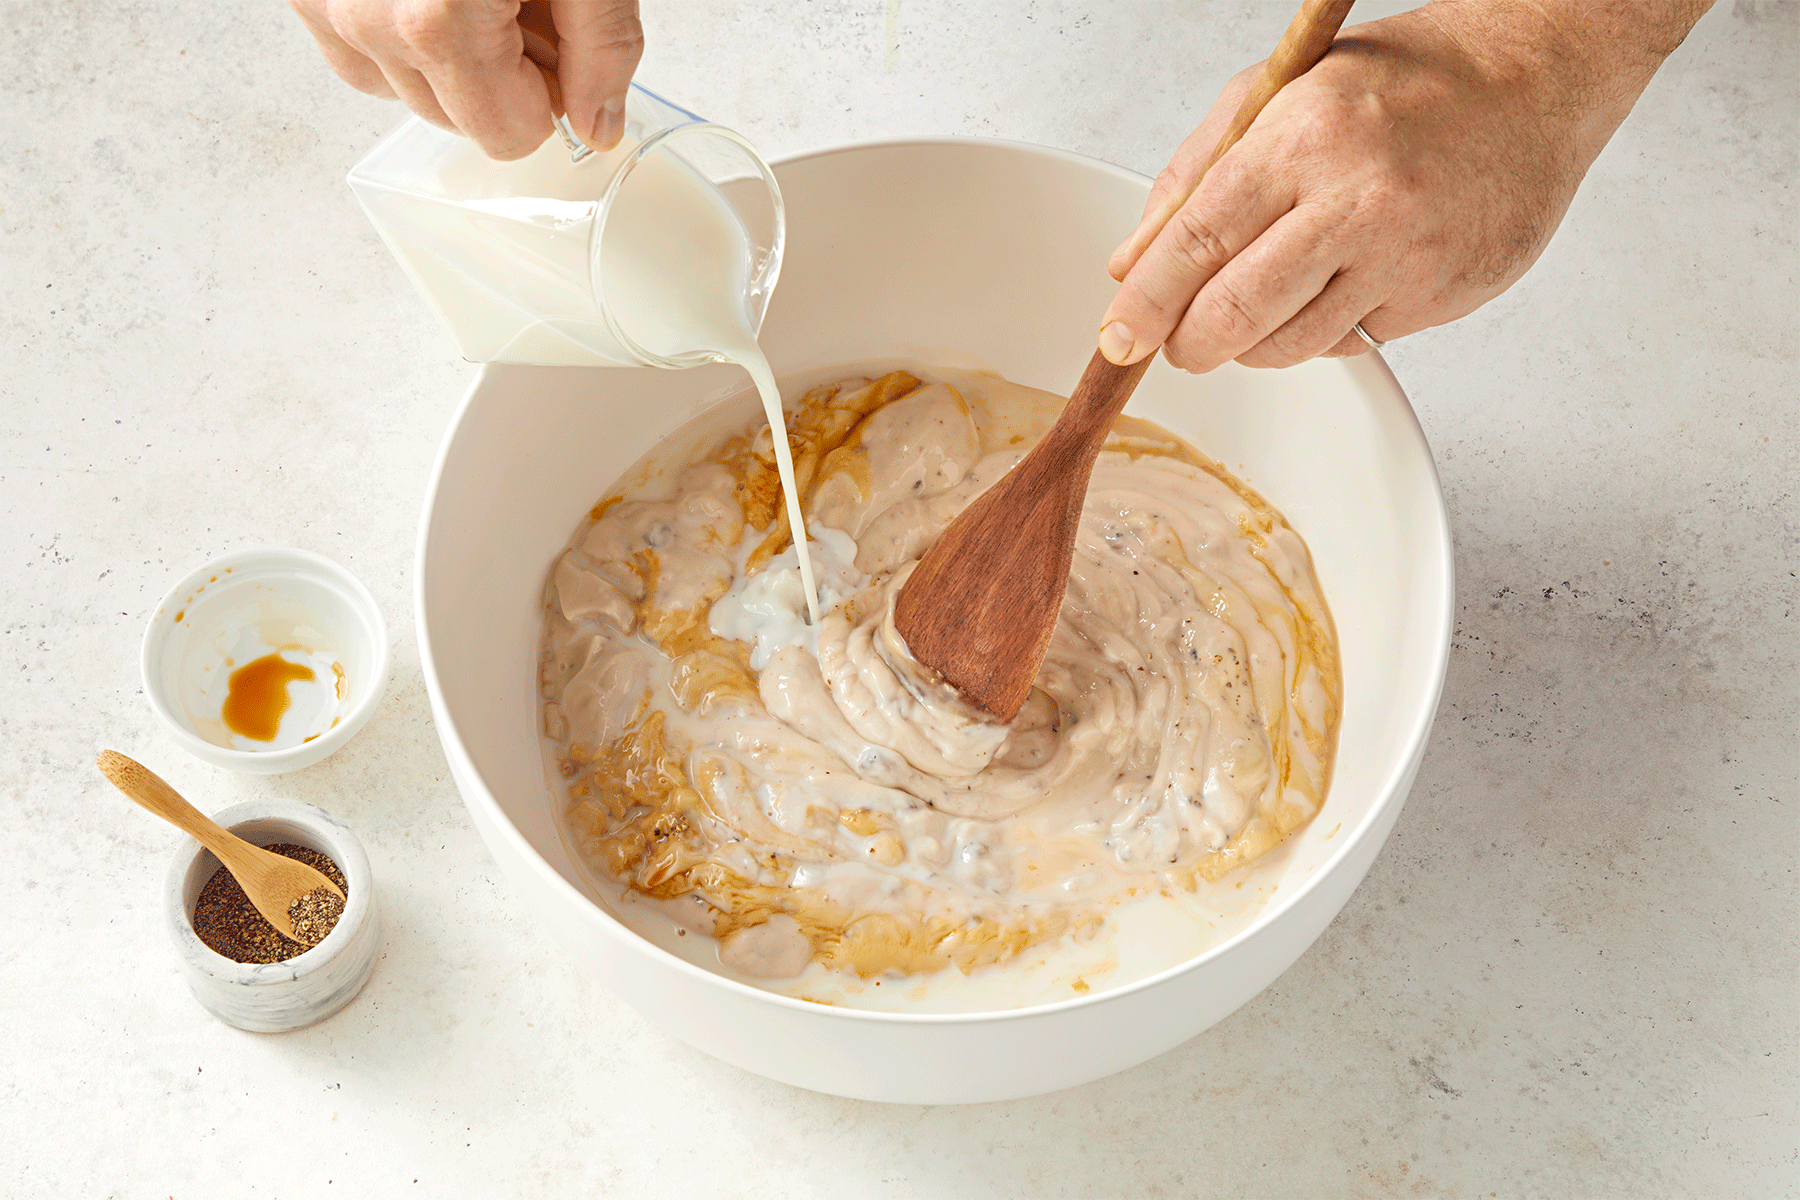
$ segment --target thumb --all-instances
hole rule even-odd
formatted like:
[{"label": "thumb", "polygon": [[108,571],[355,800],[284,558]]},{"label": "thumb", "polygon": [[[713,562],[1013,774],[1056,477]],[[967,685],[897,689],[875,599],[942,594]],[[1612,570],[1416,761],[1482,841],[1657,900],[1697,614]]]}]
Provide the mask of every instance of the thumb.
[{"label": "thumb", "polygon": [[644,42],[637,0],[550,0],[559,41],[558,73],[569,123],[588,145],[601,151],[617,145],[624,131],[625,94],[642,54]]}]

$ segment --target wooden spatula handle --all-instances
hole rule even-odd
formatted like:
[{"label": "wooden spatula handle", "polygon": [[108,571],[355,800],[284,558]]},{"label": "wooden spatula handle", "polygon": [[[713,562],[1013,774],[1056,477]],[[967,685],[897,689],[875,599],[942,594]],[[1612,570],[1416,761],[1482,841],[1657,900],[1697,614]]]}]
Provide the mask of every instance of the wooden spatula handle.
[{"label": "wooden spatula handle", "polygon": [[1261,111],[1280,89],[1307,72],[1323,58],[1352,7],[1353,0],[1305,0],[1235,114],[1232,121],[1192,185],[1166,196],[1153,218],[1141,223],[1128,247],[1122,263],[1115,265],[1115,276],[1122,279],[1171,218],[1184,205],[1206,172],[1243,137]]},{"label": "wooden spatula handle", "polygon": [[1058,420],[1047,433],[1038,451],[1045,473],[1069,478],[1072,472],[1085,480],[1113,423],[1130,398],[1154,356],[1149,356],[1130,366],[1115,365],[1096,350]]},{"label": "wooden spatula handle", "polygon": [[[924,555],[895,597],[894,624],[914,657],[956,688],[965,700],[1001,722],[1011,722],[1026,699],[1050,642],[1066,588],[1083,499],[1098,450],[1154,355],[1127,367],[1116,366],[1096,352],[1064,411],[1046,435],[1009,473],[965,508]],[[1351,7],[1351,0],[1306,0],[1235,117],[1207,166],[1229,150],[1275,93],[1322,58]],[[1141,225],[1129,258],[1132,263],[1188,196],[1176,194],[1165,201],[1162,220]]]}]

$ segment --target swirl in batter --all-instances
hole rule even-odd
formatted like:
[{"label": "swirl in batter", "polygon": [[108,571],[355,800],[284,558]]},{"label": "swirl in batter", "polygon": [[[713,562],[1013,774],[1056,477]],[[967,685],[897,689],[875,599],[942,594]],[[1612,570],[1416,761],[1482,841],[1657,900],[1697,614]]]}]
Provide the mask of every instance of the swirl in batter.
[{"label": "swirl in batter", "polygon": [[891,620],[892,600],[914,563],[951,520],[1041,437],[1064,400],[984,374],[896,372],[816,387],[790,407],[788,431],[825,614],[815,628],[806,613],[767,428],[696,441],[692,429],[665,441],[586,520],[550,573],[540,667],[543,733],[560,784],[565,834],[601,877],[659,902],[688,929],[717,939],[723,964],[751,976],[787,978],[816,963],[866,978],[993,966],[1052,939],[1090,937],[1130,897],[1188,889],[1258,859],[1318,811],[1329,779],[1342,691],[1331,621],[1302,539],[1256,494],[1169,432],[1122,417],[1098,460],[1083,512],[1066,601],[1030,700],[1010,727],[987,723],[911,659]]}]

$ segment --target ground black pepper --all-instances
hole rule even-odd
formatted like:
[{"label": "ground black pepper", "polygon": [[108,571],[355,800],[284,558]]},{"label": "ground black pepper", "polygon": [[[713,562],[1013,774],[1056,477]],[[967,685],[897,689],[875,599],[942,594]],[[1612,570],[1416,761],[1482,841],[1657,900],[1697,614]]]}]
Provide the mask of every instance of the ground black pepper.
[{"label": "ground black pepper", "polygon": [[309,946],[315,945],[332,931],[344,910],[345,901],[329,889],[322,886],[290,903],[288,910],[290,923],[300,941]]},{"label": "ground black pepper", "polygon": [[[264,964],[285,961],[310,948],[279,933],[253,906],[229,871],[221,866],[200,892],[193,915],[193,927],[203,943],[216,952],[237,962]],[[334,926],[342,911],[342,901],[323,888],[290,905],[290,918],[297,930],[310,936],[316,929],[320,938]],[[346,880],[336,863],[324,854],[307,847],[284,843],[267,846],[268,850],[315,867],[348,895]],[[315,899],[322,894],[330,899],[324,904]]]}]

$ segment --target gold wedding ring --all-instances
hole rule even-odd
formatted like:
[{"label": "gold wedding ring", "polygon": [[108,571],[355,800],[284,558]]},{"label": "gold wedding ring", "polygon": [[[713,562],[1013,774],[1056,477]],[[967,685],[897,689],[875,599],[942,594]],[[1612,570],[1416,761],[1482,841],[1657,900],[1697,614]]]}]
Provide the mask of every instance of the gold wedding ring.
[{"label": "gold wedding ring", "polygon": [[1373,338],[1363,327],[1359,320],[1353,327],[1355,333],[1373,349],[1379,350],[1387,343]]}]

